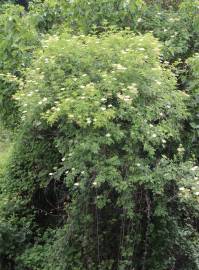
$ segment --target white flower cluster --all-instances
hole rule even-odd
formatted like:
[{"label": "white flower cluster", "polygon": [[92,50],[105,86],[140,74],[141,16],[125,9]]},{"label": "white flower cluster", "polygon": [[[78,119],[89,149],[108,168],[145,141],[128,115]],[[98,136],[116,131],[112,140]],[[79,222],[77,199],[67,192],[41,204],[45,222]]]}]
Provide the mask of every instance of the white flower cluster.
[{"label": "white flower cluster", "polygon": [[159,81],[157,80],[156,80],[154,81],[159,85],[163,84]]},{"label": "white flower cluster", "polygon": [[89,123],[89,126],[92,122],[91,118],[87,118],[86,120],[88,125]]},{"label": "white flower cluster", "polygon": [[195,166],[191,168],[191,171],[195,171],[198,170],[198,166]]},{"label": "white flower cluster", "polygon": [[132,83],[132,84],[127,87],[127,88],[131,94],[136,95],[138,94],[138,91],[135,83]]},{"label": "white flower cluster", "polygon": [[117,94],[117,97],[121,100],[128,103],[131,103],[132,99],[129,95],[127,95]]},{"label": "white flower cluster", "polygon": [[[179,191],[183,192],[180,194],[184,193],[185,195],[189,194],[192,188],[192,190],[194,190],[196,189],[196,187],[191,187],[191,189],[190,188],[186,188],[182,186],[183,187],[179,187]],[[197,191],[193,193],[194,195],[199,196],[199,191]]]},{"label": "white flower cluster", "polygon": [[178,153],[183,153],[185,150],[181,144],[180,144],[178,148],[177,149]]},{"label": "white flower cluster", "polygon": [[113,66],[112,64],[113,68],[120,72],[123,72],[128,69],[120,64],[113,64]]}]

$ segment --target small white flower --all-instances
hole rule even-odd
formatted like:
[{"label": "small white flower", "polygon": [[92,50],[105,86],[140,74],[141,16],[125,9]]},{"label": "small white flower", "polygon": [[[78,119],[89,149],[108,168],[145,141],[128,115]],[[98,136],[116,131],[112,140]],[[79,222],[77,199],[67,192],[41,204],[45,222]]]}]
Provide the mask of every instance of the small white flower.
[{"label": "small white flower", "polygon": [[72,155],[72,153],[68,153],[70,154],[67,156],[71,157]]},{"label": "small white flower", "polygon": [[28,112],[26,111],[21,112],[24,113],[24,114]]},{"label": "small white flower", "polygon": [[127,87],[133,95],[137,95],[138,94],[138,90],[137,89],[136,84],[133,83]]},{"label": "small white flower", "polygon": [[107,109],[105,107],[101,107],[101,110],[104,111]]},{"label": "small white flower", "polygon": [[197,192],[193,193],[197,196],[199,196],[199,192]]},{"label": "small white flower", "polygon": [[142,18],[138,18],[137,23],[138,21],[138,23],[142,21]]},{"label": "small white flower", "polygon": [[106,101],[108,99],[104,98],[101,98],[101,101]]},{"label": "small white flower", "polygon": [[189,97],[190,95],[185,92],[182,91],[182,94],[185,96]]},{"label": "small white flower", "polygon": [[112,134],[108,133],[107,132],[106,137],[111,137],[111,135]]},{"label": "small white flower", "polygon": [[120,64],[113,64],[113,66],[116,70],[120,71],[124,71],[128,69]]},{"label": "small white flower", "polygon": [[180,187],[179,189],[180,191],[184,191],[186,189],[184,187]]},{"label": "small white flower", "polygon": [[97,186],[97,182],[95,181],[91,184],[93,184],[93,186]]},{"label": "small white flower", "polygon": [[109,104],[108,106],[109,108],[113,107],[112,104]]},{"label": "small white flower", "polygon": [[81,174],[84,175],[85,173],[85,171],[82,171]]},{"label": "small white flower", "polygon": [[180,147],[178,147],[177,150],[179,152],[184,152],[185,150],[182,146]]},{"label": "small white flower", "polygon": [[64,157],[61,159],[63,163],[65,161],[65,157]]},{"label": "small white flower", "polygon": [[145,51],[145,48],[138,48],[139,51]]},{"label": "small white flower", "polygon": [[36,126],[40,126],[42,123],[39,121],[38,120],[35,124]]},{"label": "small white flower", "polygon": [[162,139],[162,143],[164,143],[165,145],[166,141],[165,139],[164,139]]},{"label": "small white flower", "polygon": [[45,96],[43,99],[43,102],[46,102],[47,100],[47,98]]},{"label": "small white flower", "polygon": [[161,111],[159,115],[162,116],[164,115]]},{"label": "small white flower", "polygon": [[124,101],[128,103],[132,101],[132,98],[128,95],[117,94],[117,96],[119,99]]},{"label": "small white flower", "polygon": [[191,168],[192,171],[196,171],[198,168],[198,166],[195,166]]},{"label": "small white flower", "polygon": [[158,135],[154,133],[153,135],[152,133],[152,138],[156,138],[157,136]]},{"label": "small white flower", "polygon": [[77,182],[73,184],[75,185],[73,186],[79,186],[80,185],[79,182]]},{"label": "small white flower", "polygon": [[142,165],[139,163],[136,164],[138,168],[139,167]]},{"label": "small white flower", "polygon": [[74,169],[76,168],[72,168],[72,171],[76,170]]},{"label": "small white flower", "polygon": [[43,105],[41,104],[44,102],[40,101],[38,103],[39,105]]},{"label": "small white flower", "polygon": [[49,173],[50,176],[54,175],[52,174],[54,173]]},{"label": "small white flower", "polygon": [[92,122],[90,118],[87,118],[86,120],[88,124],[91,124]]},{"label": "small white flower", "polygon": [[148,125],[151,127],[154,127],[153,124]]},{"label": "small white flower", "polygon": [[66,171],[65,174],[68,174],[69,172],[70,171]]},{"label": "small white flower", "polygon": [[159,85],[163,84],[159,81],[157,80],[156,80],[154,81]]}]

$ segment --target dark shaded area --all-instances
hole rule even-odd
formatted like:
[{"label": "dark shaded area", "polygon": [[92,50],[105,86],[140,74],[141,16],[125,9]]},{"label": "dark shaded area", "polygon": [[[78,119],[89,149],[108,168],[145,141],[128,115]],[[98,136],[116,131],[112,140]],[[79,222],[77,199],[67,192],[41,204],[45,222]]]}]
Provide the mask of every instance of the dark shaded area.
[{"label": "dark shaded area", "polygon": [[26,9],[24,10],[28,10],[29,5],[29,1],[27,0],[16,0],[15,3],[21,5]]},{"label": "dark shaded area", "polygon": [[34,192],[32,198],[32,203],[33,205],[36,210],[36,222],[41,226],[57,225],[57,224],[61,222],[65,216],[65,214],[64,207],[65,203],[69,202],[70,200],[66,186],[62,181],[56,181],[53,178],[45,188],[37,188]]}]

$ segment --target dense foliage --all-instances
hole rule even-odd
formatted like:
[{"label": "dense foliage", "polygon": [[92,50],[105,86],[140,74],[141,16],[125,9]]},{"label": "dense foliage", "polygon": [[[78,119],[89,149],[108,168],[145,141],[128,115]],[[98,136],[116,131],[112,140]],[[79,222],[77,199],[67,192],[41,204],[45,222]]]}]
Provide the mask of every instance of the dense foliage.
[{"label": "dense foliage", "polygon": [[37,46],[38,42],[38,35],[35,29],[34,25],[28,16],[23,16],[23,8],[19,7],[13,7],[12,5],[8,5],[2,12],[0,18],[0,85],[1,89],[0,100],[1,109],[0,113],[2,121],[5,125],[13,128],[18,120],[17,108],[17,104],[12,100],[12,96],[16,91],[18,85],[14,77],[21,77],[23,69],[27,67],[31,61],[33,49]]},{"label": "dense foliage", "polygon": [[0,133],[0,269],[9,270],[199,270],[199,157],[198,150],[199,128],[198,101],[199,87],[199,1],[150,1],[84,0],[64,1],[52,0],[38,1],[26,1],[25,9],[12,1],[4,1],[0,6]]}]

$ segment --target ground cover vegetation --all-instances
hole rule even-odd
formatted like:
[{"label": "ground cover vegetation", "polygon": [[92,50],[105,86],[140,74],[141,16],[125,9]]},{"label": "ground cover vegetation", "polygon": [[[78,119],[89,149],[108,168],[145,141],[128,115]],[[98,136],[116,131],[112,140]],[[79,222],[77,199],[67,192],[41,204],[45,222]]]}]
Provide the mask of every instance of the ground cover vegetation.
[{"label": "ground cover vegetation", "polygon": [[2,1],[0,5],[0,206],[0,269],[7,270],[191,270],[199,270],[199,113],[199,0],[168,1],[114,0],[77,0],[71,1],[59,0],[29,1]]}]

